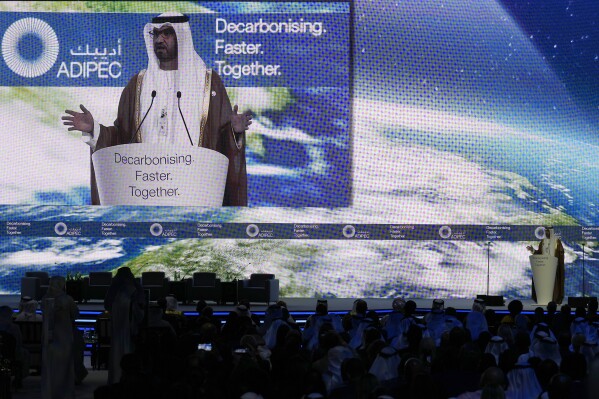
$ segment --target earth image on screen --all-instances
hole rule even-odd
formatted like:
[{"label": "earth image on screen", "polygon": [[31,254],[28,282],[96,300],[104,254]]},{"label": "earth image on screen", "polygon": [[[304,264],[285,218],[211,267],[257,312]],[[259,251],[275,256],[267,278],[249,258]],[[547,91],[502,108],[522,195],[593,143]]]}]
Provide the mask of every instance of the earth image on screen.
[{"label": "earth image on screen", "polygon": [[[565,85],[548,57],[499,1],[487,0],[465,5],[463,1],[425,2],[354,2],[353,74],[350,140],[324,134],[335,127],[334,117],[319,135],[314,135],[314,121],[281,117],[291,109],[323,109],[323,104],[335,104],[336,91],[290,90],[283,105],[265,106],[255,116],[256,136],[248,140],[250,181],[263,196],[271,187],[302,176],[301,168],[334,171],[340,154],[351,154],[351,197],[347,207],[251,207],[247,209],[141,208],[37,205],[0,208],[4,220],[29,219],[55,221],[203,221],[249,223],[430,224],[598,226],[599,168],[597,129],[599,124]],[[489,248],[486,242],[441,240],[427,241],[192,239],[119,238],[2,238],[2,292],[15,292],[24,270],[37,269],[78,271],[111,270],[127,264],[137,272],[163,269],[170,275],[201,270],[215,270],[222,278],[232,279],[258,272],[275,273],[281,282],[281,295],[291,297],[471,297],[481,292],[486,279],[487,261],[491,266],[490,292],[512,298],[529,298],[531,275],[526,246],[538,242],[533,236],[530,242],[494,241]],[[564,242],[566,253],[566,295],[581,295],[583,265],[587,268],[586,294],[597,294],[597,286],[589,277],[597,258],[597,242]],[[319,193],[316,179],[293,192],[277,191],[279,197],[300,200],[306,192]],[[279,154],[286,147],[305,153],[310,161],[299,165]]]}]

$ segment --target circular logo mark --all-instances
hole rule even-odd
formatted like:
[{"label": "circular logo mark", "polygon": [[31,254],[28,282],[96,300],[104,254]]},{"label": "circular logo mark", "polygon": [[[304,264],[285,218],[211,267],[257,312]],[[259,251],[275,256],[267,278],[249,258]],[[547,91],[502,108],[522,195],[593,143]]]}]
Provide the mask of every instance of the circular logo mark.
[{"label": "circular logo mark", "polygon": [[256,237],[260,232],[260,230],[258,226],[254,224],[251,224],[246,227],[246,234],[250,237]]},{"label": "circular logo mark", "polygon": [[439,230],[438,232],[441,238],[446,239],[450,238],[452,233],[452,231],[450,227],[448,226],[442,226]]},{"label": "circular logo mark", "polygon": [[158,223],[155,223],[150,226],[150,232],[153,236],[157,237],[162,235],[163,231],[163,229],[162,225]]},{"label": "circular logo mark", "polygon": [[535,237],[540,240],[545,238],[545,228],[546,227],[540,226],[535,229]]},{"label": "circular logo mark", "polygon": [[65,223],[61,222],[55,224],[54,229],[55,233],[60,236],[66,234],[67,230],[67,226]]},{"label": "circular logo mark", "polygon": [[347,225],[343,227],[342,232],[342,233],[345,238],[351,238],[355,236],[356,230],[354,226],[351,225]]},{"label": "circular logo mark", "polygon": [[32,78],[40,76],[49,71],[57,60],[59,51],[59,44],[57,36],[54,30],[45,21],[35,18],[25,18],[17,21],[9,26],[4,35],[2,42],[2,53],[4,60],[9,68],[15,73],[26,78]]}]

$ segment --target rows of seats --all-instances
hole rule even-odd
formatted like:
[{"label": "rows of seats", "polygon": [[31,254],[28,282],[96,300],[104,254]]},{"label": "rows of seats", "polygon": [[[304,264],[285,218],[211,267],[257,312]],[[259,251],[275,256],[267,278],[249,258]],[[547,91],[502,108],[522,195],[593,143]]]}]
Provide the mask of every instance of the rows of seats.
[{"label": "rows of seats", "polygon": [[[200,300],[211,301],[218,303],[224,303],[228,301],[237,302],[237,298],[244,298],[252,302],[263,302],[268,303],[277,301],[279,296],[279,280],[275,279],[275,275],[260,273],[251,274],[249,279],[243,279],[232,282],[221,282],[216,273],[206,272],[194,272],[192,277],[181,281],[169,281],[164,272],[156,271],[142,272],[139,282],[149,295],[149,301],[155,301],[170,294],[175,296],[179,301],[184,302]],[[104,300],[112,281],[112,271],[92,272],[82,280],[82,297],[83,301],[98,300]],[[48,272],[27,272],[21,281],[21,296],[28,296],[39,301],[47,291],[50,278]],[[226,295],[226,290],[233,291],[230,295]]]}]

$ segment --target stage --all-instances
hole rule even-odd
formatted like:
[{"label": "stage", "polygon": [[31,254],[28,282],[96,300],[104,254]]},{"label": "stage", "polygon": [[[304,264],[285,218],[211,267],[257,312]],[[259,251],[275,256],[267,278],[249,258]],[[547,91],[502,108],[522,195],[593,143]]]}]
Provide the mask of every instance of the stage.
[{"label": "stage", "polygon": [[[290,313],[299,321],[313,313],[317,302],[317,298],[279,298],[285,302]],[[89,321],[99,314],[104,310],[102,301],[92,301],[78,304],[81,316],[80,321]],[[327,298],[329,312],[343,314],[351,310],[354,302],[358,298]],[[361,298],[367,302],[369,310],[373,310],[382,315],[391,311],[393,298]],[[458,313],[465,313],[471,310],[474,298],[442,298],[445,303],[445,308],[452,307],[456,309]],[[425,314],[430,310],[434,298],[406,298],[406,300],[414,300],[417,305],[417,314]],[[223,317],[235,308],[234,304],[219,305],[209,301],[206,303],[213,308],[216,316]],[[1,295],[0,300],[0,306],[6,305],[16,309],[20,299],[19,295]],[[191,304],[179,305],[179,310],[189,317],[197,315],[195,303]],[[266,303],[251,303],[251,311],[259,316],[263,315],[267,307]],[[524,313],[531,314],[538,305],[531,299],[521,301],[524,307]],[[504,306],[487,306],[488,309],[493,309],[500,314],[507,313],[507,306],[510,300],[506,300]],[[542,306],[545,310],[547,306]]]}]

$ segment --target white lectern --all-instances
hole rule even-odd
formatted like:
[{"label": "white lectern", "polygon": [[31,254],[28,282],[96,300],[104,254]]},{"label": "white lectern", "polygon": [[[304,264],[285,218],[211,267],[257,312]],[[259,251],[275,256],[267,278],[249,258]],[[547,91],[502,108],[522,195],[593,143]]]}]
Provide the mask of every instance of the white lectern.
[{"label": "white lectern", "polygon": [[537,300],[537,304],[544,305],[553,300],[553,294],[558,261],[557,257],[549,255],[530,255],[529,257],[532,270]]},{"label": "white lectern", "polygon": [[101,205],[139,205],[162,206],[203,206],[218,207],[222,206],[228,167],[228,157],[215,151],[199,147],[142,143],[135,143],[108,147],[94,152],[92,158]]}]

